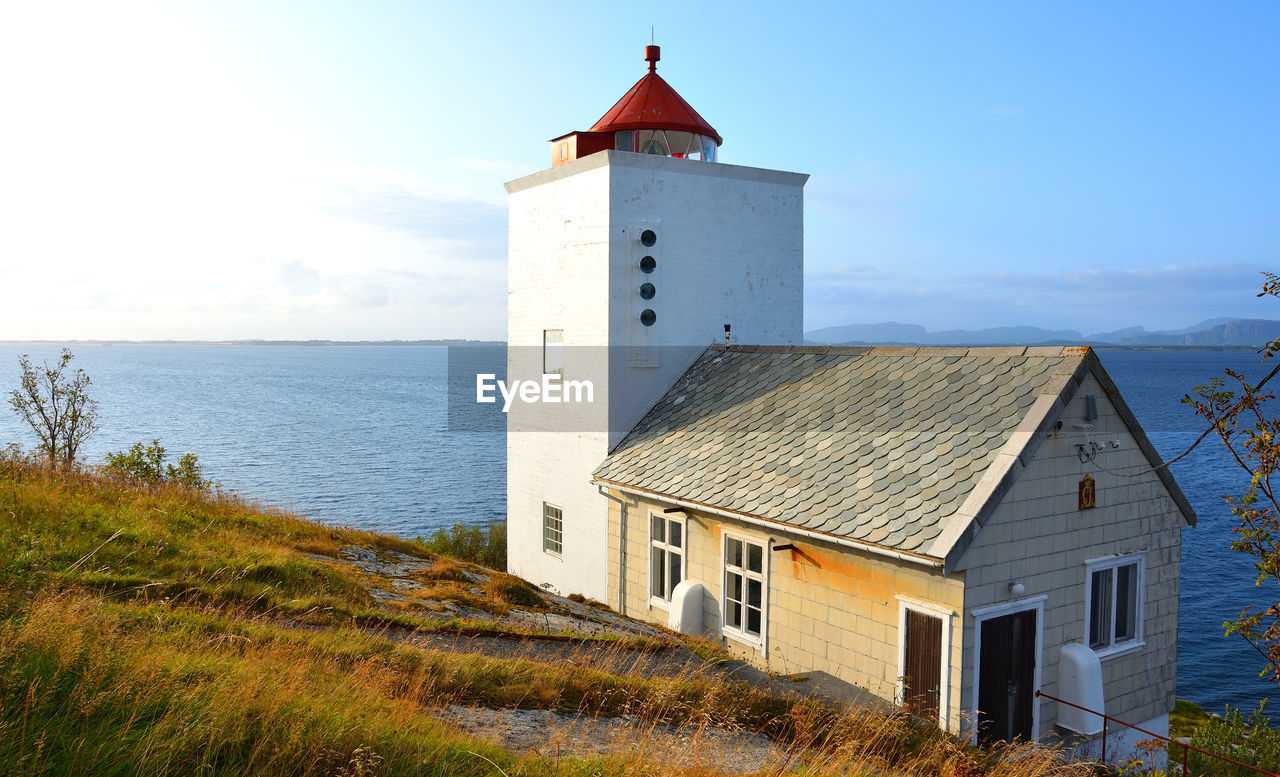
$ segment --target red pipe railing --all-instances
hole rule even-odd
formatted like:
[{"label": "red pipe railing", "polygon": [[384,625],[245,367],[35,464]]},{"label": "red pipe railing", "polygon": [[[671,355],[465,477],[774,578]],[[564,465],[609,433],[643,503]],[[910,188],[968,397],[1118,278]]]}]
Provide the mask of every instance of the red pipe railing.
[{"label": "red pipe railing", "polygon": [[1278,774],[1189,744],[1177,741],[1099,712],[1037,690],[1034,696],[1045,698],[1103,718],[1101,762],[1106,763],[1106,751],[1109,722],[1113,722],[1140,732],[1150,737],[1182,748],[1182,777],[1188,777],[1187,764],[1189,750],[1193,750],[1203,755],[1247,769],[1269,777],[1280,777]]}]

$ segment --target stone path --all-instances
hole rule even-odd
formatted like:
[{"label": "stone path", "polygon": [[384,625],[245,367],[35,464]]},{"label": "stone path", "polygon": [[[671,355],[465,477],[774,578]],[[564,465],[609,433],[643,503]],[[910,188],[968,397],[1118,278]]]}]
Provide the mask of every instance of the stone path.
[{"label": "stone path", "polygon": [[674,768],[700,767],[728,774],[755,773],[766,769],[776,771],[788,763],[787,751],[765,736],[710,727],[695,729],[648,722],[633,717],[601,718],[566,715],[545,710],[493,709],[451,706],[432,711],[433,715],[456,726],[465,733],[491,741],[513,751],[533,753],[552,758],[628,754],[637,759]]}]

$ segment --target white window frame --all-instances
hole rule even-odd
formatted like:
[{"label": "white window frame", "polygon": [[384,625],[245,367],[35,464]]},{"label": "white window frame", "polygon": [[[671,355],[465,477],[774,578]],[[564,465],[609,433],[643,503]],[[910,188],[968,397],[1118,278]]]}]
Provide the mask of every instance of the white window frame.
[{"label": "white window frame", "polygon": [[939,725],[944,731],[948,730],[950,714],[951,665],[951,620],[955,612],[949,608],[899,595],[899,640],[896,700],[899,706],[904,706],[905,702],[906,621],[908,610],[941,619],[940,674],[939,705]]},{"label": "white window frame", "polygon": [[[687,523],[683,514],[667,514],[650,511],[647,529],[649,536],[649,557],[648,592],[650,605],[669,610],[670,600],[667,596],[660,597],[653,595],[653,561],[655,552],[660,550],[666,553],[677,553],[680,558],[680,581],[687,579],[687,567],[688,545]],[[669,524],[677,524],[681,527],[682,545],[677,547],[654,539],[652,526],[655,519],[659,519]],[[664,532],[664,536],[669,539],[671,529],[668,525]],[[675,586],[667,586],[673,591]]]},{"label": "white window frame", "polygon": [[[1033,679],[1034,689],[1040,689],[1042,681],[1044,616],[1044,605],[1048,595],[1039,595],[1013,601],[970,610],[970,614],[974,619],[974,648],[972,665],[971,705],[968,711],[971,720],[969,737],[971,744],[978,745],[979,700],[981,655],[981,638],[982,624],[986,620],[1029,610],[1036,611],[1035,664]],[[1032,696],[1032,741],[1038,741],[1040,734],[1040,696]]]},{"label": "white window frame", "polygon": [[[771,543],[767,538],[758,537],[731,531],[724,531],[721,536],[720,549],[720,569],[721,603],[720,622],[722,635],[730,637],[764,652],[768,633],[769,599],[769,586]],[[745,594],[747,588],[744,583],[743,620],[744,628],[740,629],[727,625],[728,601],[727,578],[730,568],[727,562],[726,544],[730,538],[744,543],[744,562],[747,556],[746,544],[758,545],[762,551],[762,571],[758,573],[748,571],[745,567],[734,567],[733,571],[743,576],[744,580],[757,579],[761,584],[761,627],[759,636],[753,635],[746,631]]]},{"label": "white window frame", "polygon": [[[1085,560],[1085,587],[1083,631],[1082,642],[1090,647],[1101,660],[1141,650],[1145,645],[1145,631],[1144,626],[1145,614],[1146,580],[1145,571],[1147,550],[1112,555]],[[1112,569],[1111,636],[1112,643],[1106,647],[1093,649],[1091,639],[1093,578],[1095,573]],[[1135,619],[1135,633],[1133,638],[1120,643],[1115,643],[1115,622],[1118,591],[1115,582],[1115,569],[1132,565],[1137,567]]]},{"label": "white window frame", "polygon": [[[564,531],[563,508],[548,502],[543,501],[542,536],[542,548],[543,552],[554,557],[559,558],[563,557],[564,535]],[[560,549],[556,550],[551,549],[548,545],[549,539],[547,534],[548,530],[548,509],[555,509],[559,514],[557,520],[560,526],[556,530],[559,535],[558,544]]]},{"label": "white window frame", "polygon": [[543,357],[542,374],[554,374],[564,377],[564,329],[544,329],[543,334]]}]

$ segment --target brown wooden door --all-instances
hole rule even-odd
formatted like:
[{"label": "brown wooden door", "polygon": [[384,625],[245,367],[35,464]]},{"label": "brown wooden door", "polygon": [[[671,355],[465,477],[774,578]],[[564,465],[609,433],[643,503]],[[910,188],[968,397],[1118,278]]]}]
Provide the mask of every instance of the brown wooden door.
[{"label": "brown wooden door", "polygon": [[1028,610],[982,621],[981,628],[978,708],[978,732],[980,742],[1012,741],[1019,738],[1030,741],[1033,731],[1034,679],[1035,675],[1037,614],[1035,610]]},{"label": "brown wooden door", "polygon": [[939,720],[941,677],[941,659],[942,619],[908,609],[905,614],[906,628],[904,652],[903,705],[906,710],[933,723]]}]

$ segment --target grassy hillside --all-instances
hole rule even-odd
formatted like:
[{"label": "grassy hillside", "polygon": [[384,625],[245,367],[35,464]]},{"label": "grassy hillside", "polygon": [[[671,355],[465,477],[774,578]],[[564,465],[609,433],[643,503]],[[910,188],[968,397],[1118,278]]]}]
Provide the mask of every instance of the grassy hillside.
[{"label": "grassy hillside", "polygon": [[[629,749],[603,758],[576,760],[517,754],[467,736],[428,713],[451,705],[553,709],[591,715],[616,715],[688,726],[692,736],[709,725],[765,732],[791,750],[786,770],[804,774],[957,775],[1021,776],[1092,773],[1042,752],[980,753],[908,718],[832,708],[812,701],[781,697],[701,673],[665,677],[620,673],[608,655],[668,649],[652,640],[612,640],[595,660],[576,665],[424,649],[405,642],[404,634],[507,628],[496,622],[458,620],[426,596],[382,603],[370,596],[373,573],[332,561],[345,546],[428,557],[418,544],[365,532],[324,527],[231,498],[164,486],[144,487],[85,473],[57,473],[0,457],[0,774],[31,775],[616,775],[674,773]],[[514,580],[495,574],[480,594],[469,592],[469,605],[504,611],[540,602]],[[437,558],[422,579],[456,587],[458,563]]]}]

